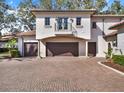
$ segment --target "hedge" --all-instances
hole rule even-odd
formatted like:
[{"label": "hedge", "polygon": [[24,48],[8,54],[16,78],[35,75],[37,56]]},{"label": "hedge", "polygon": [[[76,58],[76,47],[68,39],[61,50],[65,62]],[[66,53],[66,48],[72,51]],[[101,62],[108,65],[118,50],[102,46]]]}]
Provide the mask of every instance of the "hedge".
[{"label": "hedge", "polygon": [[0,48],[0,53],[7,52],[10,50],[7,48]]},{"label": "hedge", "polygon": [[17,49],[13,49],[11,50],[10,51],[11,57],[20,57],[20,54],[18,50]]},{"label": "hedge", "polygon": [[113,58],[114,63],[121,65],[123,65],[124,67],[124,55],[113,55],[112,60]]}]

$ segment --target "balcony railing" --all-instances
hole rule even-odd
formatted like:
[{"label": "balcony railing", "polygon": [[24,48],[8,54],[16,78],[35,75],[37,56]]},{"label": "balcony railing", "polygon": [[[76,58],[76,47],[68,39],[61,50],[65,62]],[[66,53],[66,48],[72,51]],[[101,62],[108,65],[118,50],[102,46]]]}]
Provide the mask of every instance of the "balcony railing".
[{"label": "balcony railing", "polygon": [[55,23],[55,34],[58,35],[76,35],[77,34],[77,30],[76,29],[72,24],[72,23],[65,24],[63,23],[64,24],[59,24]]}]

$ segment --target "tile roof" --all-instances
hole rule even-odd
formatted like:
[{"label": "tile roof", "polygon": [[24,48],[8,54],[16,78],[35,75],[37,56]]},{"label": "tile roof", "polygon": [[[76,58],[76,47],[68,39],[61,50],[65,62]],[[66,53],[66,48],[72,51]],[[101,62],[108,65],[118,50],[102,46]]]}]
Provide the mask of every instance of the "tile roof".
[{"label": "tile roof", "polygon": [[120,15],[112,14],[94,14],[96,15],[92,15],[92,17],[119,17],[123,18],[124,16],[124,15]]},{"label": "tile roof", "polygon": [[45,9],[47,10],[39,9],[31,9],[31,12],[96,12],[98,10],[94,9],[89,9],[77,10],[49,10]]},{"label": "tile roof", "polygon": [[121,28],[124,26],[124,20],[115,24],[108,28],[111,30],[113,30]]},{"label": "tile roof", "polygon": [[26,32],[22,32],[18,34],[16,35],[18,36],[35,36],[36,35],[36,31],[34,30]]},{"label": "tile roof", "polygon": [[117,31],[113,31],[115,32],[112,32],[104,36],[104,37],[108,37],[117,35]]}]

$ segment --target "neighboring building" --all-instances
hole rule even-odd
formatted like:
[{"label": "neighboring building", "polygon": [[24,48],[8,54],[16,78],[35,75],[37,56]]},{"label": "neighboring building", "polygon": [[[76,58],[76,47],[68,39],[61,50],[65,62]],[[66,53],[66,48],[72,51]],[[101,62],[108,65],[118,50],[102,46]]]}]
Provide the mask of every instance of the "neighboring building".
[{"label": "neighboring building", "polygon": [[37,53],[38,49],[38,40],[37,42],[35,35],[36,37],[36,32],[34,31],[30,31],[26,32],[22,32],[18,34],[17,33],[18,39],[18,49],[20,52],[21,56],[37,56],[38,52]]},{"label": "neighboring building", "polygon": [[[9,34],[11,33],[7,34],[6,34],[0,37],[0,48],[5,48],[6,43],[11,39],[14,38],[18,39],[17,38],[14,34]],[[17,47],[16,45],[15,47]]]},{"label": "neighboring building", "polygon": [[111,33],[115,33],[116,30],[110,30],[109,27],[116,23],[120,22],[123,19],[124,15],[95,15],[96,11],[97,10],[90,9],[92,10],[85,9],[87,10],[40,10],[34,9],[36,10],[31,10],[32,12],[36,17],[36,38],[38,41],[38,56],[42,57],[51,56],[57,56],[61,55],[68,56],[92,56],[103,57],[105,56],[104,52],[107,51],[108,47],[108,43],[105,37],[105,36],[110,34]]},{"label": "neighboring building", "polygon": [[[113,53],[116,54],[124,54],[124,21],[120,21],[122,22],[119,22],[113,25],[108,29],[112,30],[116,30],[116,31],[112,33],[111,32],[109,36],[106,36],[107,42],[111,44],[110,45],[113,49]],[[111,39],[110,40],[110,38],[111,38]]]}]

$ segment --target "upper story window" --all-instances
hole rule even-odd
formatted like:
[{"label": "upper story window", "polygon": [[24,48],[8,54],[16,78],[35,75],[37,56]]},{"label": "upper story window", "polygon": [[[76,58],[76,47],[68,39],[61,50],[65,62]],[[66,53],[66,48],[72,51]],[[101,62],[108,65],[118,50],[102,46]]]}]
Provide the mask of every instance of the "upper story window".
[{"label": "upper story window", "polygon": [[95,29],[97,28],[96,22],[92,22],[92,28]]},{"label": "upper story window", "polygon": [[76,20],[76,25],[81,25],[81,17],[77,17]]},{"label": "upper story window", "polygon": [[49,26],[50,24],[50,17],[45,17],[45,26]]}]

